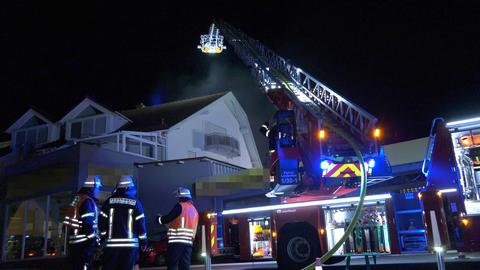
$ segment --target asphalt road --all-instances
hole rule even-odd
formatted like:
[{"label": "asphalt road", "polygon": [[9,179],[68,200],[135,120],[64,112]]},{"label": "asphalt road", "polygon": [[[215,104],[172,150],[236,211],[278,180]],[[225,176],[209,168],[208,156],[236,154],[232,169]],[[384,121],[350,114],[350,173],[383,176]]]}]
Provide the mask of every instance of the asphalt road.
[{"label": "asphalt road", "polygon": [[[414,254],[410,255],[381,255],[377,257],[377,265],[372,268],[375,269],[409,269],[413,270],[420,269],[424,270],[437,269],[436,260],[436,256],[433,254]],[[480,253],[471,253],[467,254],[467,258],[461,259],[456,252],[452,254],[446,254],[445,261],[447,266],[446,269],[465,269],[480,270]],[[213,264],[211,269],[239,270],[262,269],[277,269],[276,262],[272,261],[262,262],[251,262],[233,263]],[[365,269],[365,261],[363,257],[352,257],[351,264],[352,265],[351,269]],[[329,266],[324,266],[324,270],[335,269],[344,269],[345,265],[345,261]],[[204,265],[195,265],[190,268],[193,269],[204,269]],[[166,267],[152,267],[148,268],[141,268],[154,270],[161,269],[166,269]],[[371,258],[369,263],[372,263]]]},{"label": "asphalt road", "polygon": [[[214,264],[212,265],[212,269],[238,270],[257,269],[277,269],[277,266],[275,261],[267,262],[250,262],[234,263]],[[190,269],[205,269],[203,265],[194,265],[190,267],[192,268]],[[140,268],[143,269],[155,270],[160,269],[166,269],[166,267],[153,267],[151,268]]]}]

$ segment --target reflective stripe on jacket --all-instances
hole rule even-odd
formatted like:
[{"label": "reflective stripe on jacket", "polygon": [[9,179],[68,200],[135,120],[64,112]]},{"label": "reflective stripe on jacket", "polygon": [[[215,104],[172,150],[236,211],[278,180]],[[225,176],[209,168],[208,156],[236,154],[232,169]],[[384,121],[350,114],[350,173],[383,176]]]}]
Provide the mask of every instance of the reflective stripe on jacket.
[{"label": "reflective stripe on jacket", "polygon": [[183,243],[193,245],[193,241],[195,238],[198,222],[199,217],[196,209],[191,201],[184,202],[180,202],[182,209],[181,214],[177,217],[169,224],[168,237],[168,243]]},{"label": "reflective stripe on jacket", "polygon": [[95,202],[92,198],[87,195],[83,194],[78,194],[74,199],[70,205],[72,209],[70,213],[69,212],[62,223],[69,228],[69,244],[75,244],[82,243],[90,239],[98,238],[98,209]]},{"label": "reflective stripe on jacket", "polygon": [[145,222],[145,217],[142,206],[140,201],[133,197],[114,194],[113,196],[106,200],[102,207],[100,214],[100,229],[103,243],[105,241],[105,246],[111,248],[134,248],[146,245],[147,238]]}]

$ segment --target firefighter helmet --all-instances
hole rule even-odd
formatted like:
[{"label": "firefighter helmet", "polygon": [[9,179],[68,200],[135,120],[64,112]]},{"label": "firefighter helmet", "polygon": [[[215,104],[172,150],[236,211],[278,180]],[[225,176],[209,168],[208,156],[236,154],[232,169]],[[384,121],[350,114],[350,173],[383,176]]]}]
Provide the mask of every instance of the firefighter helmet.
[{"label": "firefighter helmet", "polygon": [[102,186],[101,180],[100,176],[96,175],[89,175],[83,183],[82,187],[89,188],[98,188]]},{"label": "firefighter helmet", "polygon": [[180,187],[175,191],[175,196],[179,198],[187,198],[192,199],[191,193],[189,189],[188,188]]},{"label": "firefighter helmet", "polygon": [[135,187],[132,176],[128,175],[122,175],[117,183],[117,189],[120,188],[128,188]]}]

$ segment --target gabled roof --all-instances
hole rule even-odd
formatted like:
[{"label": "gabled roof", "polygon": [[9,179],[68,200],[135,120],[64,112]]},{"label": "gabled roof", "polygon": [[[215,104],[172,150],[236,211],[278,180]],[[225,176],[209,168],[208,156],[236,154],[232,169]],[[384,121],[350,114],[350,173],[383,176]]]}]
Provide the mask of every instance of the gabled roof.
[{"label": "gabled roof", "polygon": [[[87,97],[86,98],[66,114],[60,121],[63,125],[67,120],[72,119],[73,119],[89,107],[91,107],[103,113],[115,113],[117,112],[111,110],[95,101]],[[124,118],[126,118],[124,116],[118,113],[116,114],[120,116]]]},{"label": "gabled roof", "polygon": [[153,131],[167,129],[187,118],[211,103],[227,94],[226,92],[216,94],[183,100],[141,108],[121,111],[119,112],[133,122],[129,123],[122,127],[122,130],[143,131]]},{"label": "gabled roof", "polygon": [[38,118],[42,121],[48,124],[52,124],[52,121],[51,121],[41,114],[35,110],[34,109],[30,109],[25,113],[10,126],[5,132],[9,134],[10,134],[15,130],[19,129],[23,126],[31,119],[36,116]]}]

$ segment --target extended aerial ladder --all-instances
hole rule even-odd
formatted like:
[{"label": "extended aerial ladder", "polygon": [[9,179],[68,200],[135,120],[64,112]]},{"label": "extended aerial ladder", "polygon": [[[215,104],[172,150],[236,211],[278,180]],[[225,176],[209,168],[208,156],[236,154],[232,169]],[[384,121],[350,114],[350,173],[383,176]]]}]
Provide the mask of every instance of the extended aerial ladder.
[{"label": "extended aerial ladder", "polygon": [[[257,40],[252,38],[224,21],[216,21],[211,27],[211,32],[215,32],[218,40],[221,33],[233,48],[235,52],[247,66],[251,68],[252,74],[259,83],[272,103],[276,106],[279,111],[295,111],[293,119],[297,124],[294,131],[298,140],[292,143],[299,149],[299,155],[303,160],[304,171],[309,174],[302,182],[309,181],[310,185],[320,181],[323,186],[322,173],[317,167],[325,156],[331,156],[340,153],[348,158],[348,162],[357,163],[360,173],[360,184],[354,187],[360,189],[360,199],[353,218],[344,235],[334,247],[322,256],[321,261],[324,262],[330,258],[342,244],[353,230],[360,216],[367,185],[367,168],[364,157],[374,157],[378,155],[377,143],[373,135],[377,119],[372,115],[360,107],[334,91],[309,74],[274,52]],[[332,132],[337,147],[330,151],[322,150],[321,140],[311,140],[317,136],[311,134],[325,127]],[[292,193],[292,185],[296,191],[298,186],[290,183],[280,183],[273,188],[273,194],[287,195]],[[204,51],[219,51],[214,48],[207,48],[211,43],[202,36],[200,47]],[[328,193],[333,197],[339,188],[333,189],[324,185],[323,189],[324,194]],[[279,161],[286,156],[287,149],[276,152]],[[380,179],[387,180],[389,176],[377,178],[371,177],[372,182],[376,182]],[[223,44],[214,45],[223,48]]]},{"label": "extended aerial ladder", "polygon": [[235,51],[247,66],[251,67],[253,75],[266,90],[280,88],[284,89],[299,106],[306,108],[313,114],[319,118],[323,119],[327,119],[331,122],[338,121],[343,127],[342,129],[348,130],[358,145],[365,146],[371,143],[371,136],[377,120],[374,116],[347,99],[343,97],[312,76],[268,48],[258,41],[251,38],[244,33],[225,22],[219,21],[216,25],[224,36],[226,41],[234,47]]}]

